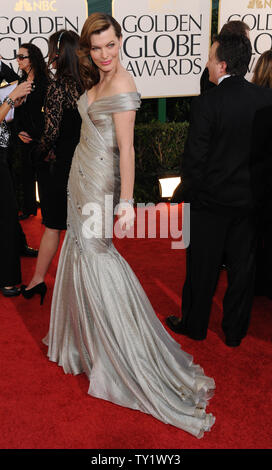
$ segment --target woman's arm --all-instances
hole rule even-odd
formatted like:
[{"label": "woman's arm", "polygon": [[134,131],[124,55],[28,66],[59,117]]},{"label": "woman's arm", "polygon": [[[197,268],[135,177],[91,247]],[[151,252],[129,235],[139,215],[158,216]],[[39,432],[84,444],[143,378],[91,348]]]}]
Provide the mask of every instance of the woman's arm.
[{"label": "woman's arm", "polygon": [[27,95],[31,92],[32,82],[28,81],[30,82],[24,82],[17,86],[5,99],[3,103],[0,108],[0,122],[2,122],[5,118],[10,109],[15,106],[15,104],[16,100],[22,97]]},{"label": "woman's arm", "polygon": [[133,194],[135,174],[135,161],[134,142],[134,127],[136,111],[126,111],[119,113],[114,113],[113,117],[116,131],[116,136],[120,154],[120,170],[121,184],[120,201],[117,209],[117,213],[122,230],[128,230],[133,226],[135,217]]},{"label": "woman's arm", "polygon": [[[118,208],[117,213],[121,227],[126,230],[130,229],[133,225],[135,217],[133,194],[134,187],[135,171],[134,133],[136,111],[134,107],[130,111],[117,112],[113,114],[113,120],[115,128],[116,136],[120,157],[120,175],[121,181],[120,202]],[[124,71],[125,72],[117,75],[115,80],[112,83],[110,96],[121,93],[137,92],[133,78],[128,72]]]},{"label": "woman's arm", "polygon": [[113,117],[116,133],[117,142],[120,154],[120,166],[121,188],[120,199],[129,200],[133,199],[133,195],[135,172],[135,163],[134,140],[134,128],[136,111],[125,111],[127,112],[115,113]]},{"label": "woman's arm", "polygon": [[40,154],[40,158],[44,159],[52,149],[59,135],[60,125],[63,114],[64,94],[64,89],[57,83],[54,80],[49,86],[47,92],[44,111],[45,115],[45,125],[43,134],[41,139],[41,143],[39,148]]}]

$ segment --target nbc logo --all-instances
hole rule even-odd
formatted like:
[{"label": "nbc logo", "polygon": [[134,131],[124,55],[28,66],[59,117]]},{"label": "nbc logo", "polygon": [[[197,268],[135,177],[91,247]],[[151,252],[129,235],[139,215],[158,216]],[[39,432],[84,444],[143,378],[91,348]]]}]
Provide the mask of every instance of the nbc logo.
[{"label": "nbc logo", "polygon": [[272,0],[250,0],[248,6],[248,8],[257,8],[257,9],[270,7],[271,9],[272,7]]},{"label": "nbc logo", "polygon": [[152,11],[152,9],[156,10],[160,10],[164,8],[164,7],[171,6],[168,4],[172,4],[174,3],[176,7],[177,0],[149,0],[149,7]]},{"label": "nbc logo", "polygon": [[56,0],[34,0],[30,1],[26,0],[18,0],[15,5],[14,10],[15,11],[26,11],[28,12],[40,10],[38,11],[57,11],[56,6],[55,8],[56,2]]}]

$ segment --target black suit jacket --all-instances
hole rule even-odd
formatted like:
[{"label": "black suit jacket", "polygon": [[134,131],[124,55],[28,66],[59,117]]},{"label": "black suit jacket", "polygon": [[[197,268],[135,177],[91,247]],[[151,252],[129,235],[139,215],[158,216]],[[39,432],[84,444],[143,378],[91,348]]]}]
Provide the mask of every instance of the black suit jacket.
[{"label": "black suit jacket", "polygon": [[251,158],[251,170],[252,186],[255,199],[257,203],[259,221],[272,223],[272,147],[271,143],[272,129],[272,106],[269,106],[257,111],[255,116],[252,135]]},{"label": "black suit jacket", "polygon": [[192,207],[202,208],[204,207],[218,211],[238,209],[247,210],[254,206],[254,198],[251,181],[251,139],[254,119],[257,111],[268,105],[272,105],[272,90],[259,87],[247,81],[242,76],[232,76],[223,80],[219,85],[194,99],[192,103],[189,131],[182,160],[183,201],[192,203]]},{"label": "black suit jacket", "polygon": [[200,92],[202,93],[210,89],[215,87],[216,85],[212,82],[210,82],[209,77],[209,72],[207,66],[203,71],[203,72],[200,79]]},{"label": "black suit jacket", "polygon": [[0,77],[0,82],[4,79],[9,83],[20,79],[19,75],[13,71],[10,67],[5,64],[6,63],[1,62]]}]

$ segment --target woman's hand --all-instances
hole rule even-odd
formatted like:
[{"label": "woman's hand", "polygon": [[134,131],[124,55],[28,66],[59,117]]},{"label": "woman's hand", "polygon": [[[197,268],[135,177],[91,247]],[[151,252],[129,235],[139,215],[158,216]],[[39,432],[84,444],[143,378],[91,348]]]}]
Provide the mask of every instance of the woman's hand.
[{"label": "woman's hand", "polygon": [[14,105],[15,109],[16,108],[20,106],[25,100],[25,96],[24,96],[20,98],[17,98]]},{"label": "woman's hand", "polygon": [[44,161],[48,162],[52,162],[52,161],[56,160],[56,156],[54,151],[52,148],[48,153],[46,157],[45,156]]},{"label": "woman's hand", "polygon": [[135,215],[135,211],[133,205],[127,202],[119,202],[117,210],[118,222],[120,225],[122,230],[128,231],[134,225]]},{"label": "woman's hand", "polygon": [[10,98],[14,101],[15,101],[20,98],[24,97],[29,94],[31,93],[32,87],[32,81],[25,81],[17,85],[17,86],[9,95]]},{"label": "woman's hand", "polygon": [[26,132],[25,131],[21,131],[18,135],[18,136],[23,143],[29,143],[33,140],[30,135]]}]

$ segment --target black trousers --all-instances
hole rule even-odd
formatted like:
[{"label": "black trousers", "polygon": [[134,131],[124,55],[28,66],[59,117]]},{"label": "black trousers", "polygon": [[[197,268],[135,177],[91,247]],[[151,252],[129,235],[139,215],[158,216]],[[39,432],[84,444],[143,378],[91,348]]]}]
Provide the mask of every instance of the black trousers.
[{"label": "black trousers", "polygon": [[272,299],[272,220],[262,220],[261,218],[258,228],[257,260],[256,265],[257,267],[256,272],[256,276],[255,291],[256,295],[260,295],[267,296]]},{"label": "black trousers", "polygon": [[235,213],[219,214],[206,210],[199,210],[191,209],[190,219],[190,244],[186,253],[186,278],[182,295],[182,323],[187,329],[188,333],[197,339],[202,339],[206,338],[213,297],[217,283],[223,254],[227,265],[228,281],[228,287],[225,294],[223,304],[223,315],[222,328],[226,336],[231,339],[242,339],[246,334],[249,324],[254,295],[255,269],[256,235],[255,221],[252,217]]},{"label": "black trousers", "polygon": [[0,148],[0,246],[1,252],[0,275],[0,287],[15,285],[21,283],[21,276],[20,253],[22,248],[26,243],[26,239],[18,219],[18,212],[17,203],[12,180],[9,167],[7,160],[7,152],[5,148]]}]

